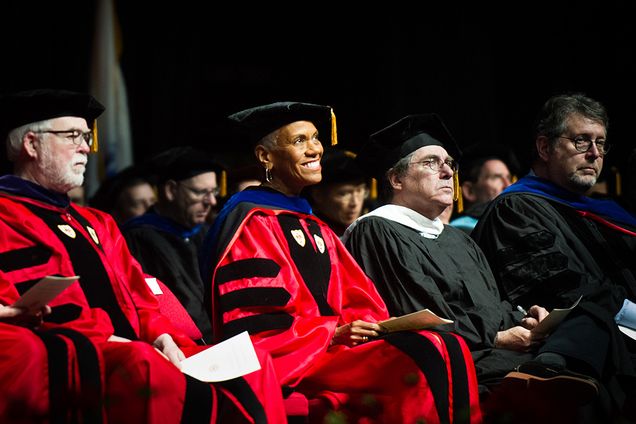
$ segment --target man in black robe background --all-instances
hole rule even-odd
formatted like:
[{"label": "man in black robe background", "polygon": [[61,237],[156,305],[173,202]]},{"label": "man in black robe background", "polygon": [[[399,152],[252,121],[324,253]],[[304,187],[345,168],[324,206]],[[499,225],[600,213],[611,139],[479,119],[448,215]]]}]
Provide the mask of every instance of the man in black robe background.
[{"label": "man in black robe background", "polygon": [[206,221],[212,209],[218,203],[216,197],[219,193],[217,177],[223,169],[207,153],[189,146],[172,148],[158,154],[149,160],[146,166],[149,173],[155,174],[158,182],[157,203],[144,214],[126,222],[121,229],[131,252],[140,263],[145,272],[159,279],[168,286],[183,305],[203,335],[203,340],[199,341],[209,343],[212,339],[212,330],[209,316],[205,309],[204,286],[200,276],[198,257],[199,249],[209,227]]}]

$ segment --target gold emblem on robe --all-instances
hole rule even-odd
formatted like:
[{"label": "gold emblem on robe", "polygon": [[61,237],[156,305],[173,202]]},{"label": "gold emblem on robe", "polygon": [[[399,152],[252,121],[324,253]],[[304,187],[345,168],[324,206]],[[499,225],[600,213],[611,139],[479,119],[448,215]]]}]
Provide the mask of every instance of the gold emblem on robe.
[{"label": "gold emblem on robe", "polygon": [[324,241],[320,236],[316,235],[314,235],[314,239],[317,247],[319,251],[321,254],[325,252],[325,245]]},{"label": "gold emblem on robe", "polygon": [[89,234],[95,243],[99,245],[99,240],[95,231],[92,227],[88,226],[86,228]]},{"label": "gold emblem on robe", "polygon": [[297,230],[291,230],[291,234],[295,240],[301,247],[305,247],[306,241],[305,236],[303,230],[299,229],[295,229]]},{"label": "gold emblem on robe", "polygon": [[73,239],[76,237],[76,233],[74,229],[69,225],[65,224],[62,224],[57,226],[60,231],[69,237]]}]

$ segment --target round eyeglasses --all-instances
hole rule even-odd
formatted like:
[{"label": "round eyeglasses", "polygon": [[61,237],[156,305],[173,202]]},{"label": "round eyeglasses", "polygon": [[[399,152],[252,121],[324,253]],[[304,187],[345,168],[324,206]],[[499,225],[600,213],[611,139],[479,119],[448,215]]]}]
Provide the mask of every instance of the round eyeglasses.
[{"label": "round eyeglasses", "polygon": [[92,147],[93,141],[93,134],[91,131],[85,132],[75,129],[71,129],[69,130],[47,130],[33,131],[36,133],[50,133],[59,136],[67,134],[63,137],[69,140],[75,145],[77,146],[81,145],[82,141],[86,142],[89,147]]},{"label": "round eyeglasses", "polygon": [[409,163],[412,164],[418,164],[425,167],[429,168],[432,172],[439,172],[442,168],[444,164],[448,166],[453,172],[456,172],[458,168],[458,163],[454,160],[449,158],[445,160],[437,157],[429,158],[422,160]]},{"label": "round eyeglasses", "polygon": [[586,136],[578,135],[580,136],[572,137],[561,136],[557,137],[569,140],[573,143],[576,150],[581,153],[585,153],[589,151],[593,143],[595,144],[600,154],[603,155],[607,154],[611,146],[607,140],[603,138],[597,138],[596,140],[592,140],[590,137]]}]

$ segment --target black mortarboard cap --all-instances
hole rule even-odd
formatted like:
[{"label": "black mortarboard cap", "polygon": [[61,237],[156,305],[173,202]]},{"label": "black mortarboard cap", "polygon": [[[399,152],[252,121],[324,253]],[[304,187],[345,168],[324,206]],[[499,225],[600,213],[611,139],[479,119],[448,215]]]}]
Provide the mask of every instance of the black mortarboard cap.
[{"label": "black mortarboard cap", "polygon": [[255,107],[232,114],[228,118],[235,128],[240,134],[249,138],[252,143],[256,143],[270,133],[284,126],[297,121],[310,121],[316,126],[323,142],[329,140],[333,146],[336,142],[336,132],[335,119],[331,107],[315,104],[296,102],[278,102]]},{"label": "black mortarboard cap", "polygon": [[335,183],[344,183],[358,181],[364,182],[366,176],[355,161],[356,154],[350,151],[333,148],[326,148],[321,160],[322,174],[322,178],[320,185]]},{"label": "black mortarboard cap", "polygon": [[147,172],[155,177],[160,184],[170,180],[180,181],[189,178],[208,172],[214,172],[220,174],[225,169],[206,152],[190,146],[180,146],[168,149],[161,152],[149,159],[146,165]]},{"label": "black mortarboard cap", "polygon": [[400,159],[422,147],[430,145],[442,146],[456,161],[461,156],[461,152],[455,140],[441,119],[437,114],[430,113],[426,114],[409,115],[381,130],[371,135],[369,140],[359,152],[356,161],[369,176],[380,177]]},{"label": "black mortarboard cap", "polygon": [[104,106],[89,94],[55,89],[39,89],[3,95],[0,99],[0,126],[3,138],[12,130],[26,124],[66,116],[81,117],[85,119],[89,128],[93,128],[94,121],[104,110]]}]

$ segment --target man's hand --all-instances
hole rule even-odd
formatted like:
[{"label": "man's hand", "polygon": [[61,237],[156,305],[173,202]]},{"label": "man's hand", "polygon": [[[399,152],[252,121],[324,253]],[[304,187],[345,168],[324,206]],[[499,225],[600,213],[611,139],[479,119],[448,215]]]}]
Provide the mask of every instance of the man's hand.
[{"label": "man's hand", "polygon": [[532,307],[528,309],[528,315],[521,320],[521,325],[527,329],[531,330],[539,324],[549,313],[546,309],[542,307],[537,305],[533,305]]},{"label": "man's hand", "polygon": [[521,326],[516,326],[507,330],[499,331],[495,340],[495,347],[505,349],[516,351],[527,352],[538,346],[546,336],[532,333],[531,331]]},{"label": "man's hand", "polygon": [[186,357],[169,334],[165,333],[159,336],[153,343],[153,346],[165,357],[176,366],[181,370],[181,366],[180,362]]},{"label": "man's hand", "polygon": [[35,311],[28,311],[27,309],[10,306],[0,305],[0,321],[8,324],[20,326],[28,328],[38,328],[43,322],[43,318],[47,315],[51,313],[51,308],[47,305],[40,309]]},{"label": "man's hand", "polygon": [[376,323],[366,322],[359,319],[348,324],[338,327],[335,332],[331,345],[340,344],[351,346],[355,346],[359,344],[367,342],[371,338],[378,337],[382,332],[381,327]]}]

